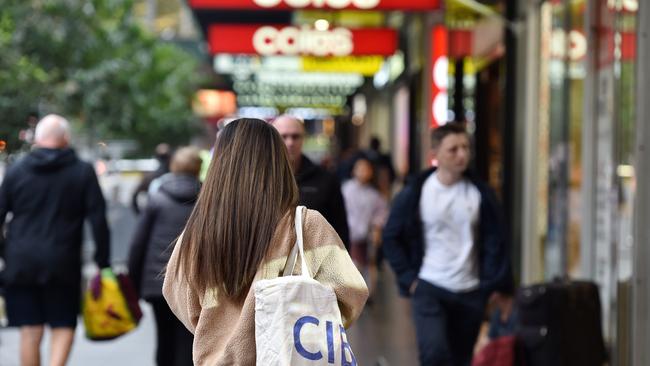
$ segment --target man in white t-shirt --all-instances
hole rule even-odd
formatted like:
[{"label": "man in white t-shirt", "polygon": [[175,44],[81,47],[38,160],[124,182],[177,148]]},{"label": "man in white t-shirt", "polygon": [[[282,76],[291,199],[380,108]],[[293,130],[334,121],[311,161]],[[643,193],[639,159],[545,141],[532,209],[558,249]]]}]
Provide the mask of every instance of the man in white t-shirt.
[{"label": "man in white t-shirt", "polygon": [[432,131],[432,154],[437,163],[437,168],[430,169],[408,184],[396,197],[383,233],[384,252],[397,276],[400,294],[411,297],[419,351],[420,364],[430,366],[470,366],[475,344],[489,297],[504,305],[508,302],[506,294],[511,293],[513,284],[505,228],[500,207],[493,191],[484,183],[470,176],[466,171],[471,157],[469,136],[461,124],[449,124]]}]

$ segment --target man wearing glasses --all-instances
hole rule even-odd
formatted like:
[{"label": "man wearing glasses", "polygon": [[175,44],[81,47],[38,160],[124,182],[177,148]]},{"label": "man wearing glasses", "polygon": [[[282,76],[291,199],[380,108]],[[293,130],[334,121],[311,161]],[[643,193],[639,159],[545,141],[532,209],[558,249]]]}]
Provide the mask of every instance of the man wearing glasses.
[{"label": "man wearing glasses", "polygon": [[305,132],[304,123],[298,118],[287,115],[283,115],[276,118],[273,122],[274,127],[278,130],[286,145],[300,193],[299,204],[320,212],[334,228],[347,248],[349,249],[348,227],[345,208],[338,179],[332,174],[315,164],[302,153]]}]

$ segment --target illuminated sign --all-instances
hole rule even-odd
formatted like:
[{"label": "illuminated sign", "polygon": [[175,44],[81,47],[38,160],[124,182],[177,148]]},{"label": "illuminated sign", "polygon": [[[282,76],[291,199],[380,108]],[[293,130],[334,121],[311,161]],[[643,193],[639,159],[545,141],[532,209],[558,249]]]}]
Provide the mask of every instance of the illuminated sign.
[{"label": "illuminated sign", "polygon": [[639,5],[638,4],[638,0],[608,0],[607,3],[608,8],[612,9],[613,10],[621,10],[629,12],[637,12],[638,10]]},{"label": "illuminated sign", "polygon": [[386,13],[381,11],[359,10],[343,10],[339,11],[323,10],[297,10],[292,13],[293,24],[313,24],[320,20],[325,20],[329,23],[348,28],[368,28],[381,27],[386,24]]},{"label": "illuminated sign", "polygon": [[298,85],[310,87],[317,86],[340,86],[356,88],[360,87],[364,81],[363,76],[359,74],[347,73],[323,73],[309,72],[305,73],[287,72],[260,72],[256,74],[257,80],[263,83],[287,85]]},{"label": "illuminated sign", "polygon": [[213,57],[214,70],[220,74],[249,74],[263,70],[268,71],[302,71],[301,57],[292,56],[268,56],[246,55],[218,54]]},{"label": "illuminated sign", "polygon": [[306,54],[320,56],[332,55],[337,56],[343,56],[351,54],[353,48],[352,35],[349,29],[341,28],[337,28],[330,30],[321,31],[307,28],[299,28],[290,26],[279,29],[271,26],[264,26],[257,29],[253,35],[253,47],[258,54],[267,55],[283,54],[288,55]]},{"label": "illuminated sign", "polygon": [[347,56],[352,55],[391,55],[397,50],[397,34],[395,30],[386,28],[370,29],[356,29],[336,28],[328,30],[316,30],[308,27],[244,25],[228,25],[214,24],[209,27],[208,38],[211,53],[256,54],[268,56],[273,55]]},{"label": "illuminated sign", "polygon": [[359,73],[365,76],[371,76],[379,71],[384,61],[384,58],[380,56],[348,56],[344,57],[328,57],[324,58],[318,57],[302,57],[302,71],[341,72]]},{"label": "illuminated sign", "polygon": [[204,89],[197,92],[192,104],[193,110],[196,115],[203,118],[224,116],[236,112],[236,98],[234,93],[229,91],[222,91],[216,90]]},{"label": "illuminated sign", "polygon": [[302,71],[348,73],[357,73],[366,76],[371,76],[379,71],[385,58],[381,56],[346,56],[342,57],[284,56],[265,56],[245,55],[215,54],[213,64],[216,72],[222,74],[248,74],[260,71]]},{"label": "illuminated sign", "polygon": [[233,88],[237,95],[237,105],[242,106],[258,106],[284,108],[297,107],[326,108],[330,110],[340,111],[346,104],[348,96],[352,94],[362,85],[364,80],[362,75],[355,74],[281,72],[259,72],[245,77],[234,77],[233,82]]},{"label": "illuminated sign", "polygon": [[273,9],[327,9],[332,10],[349,9],[370,10],[368,9],[381,10],[435,10],[440,9],[440,0],[189,0],[190,6],[195,9],[233,9],[250,10]]},{"label": "illuminated sign", "polygon": [[432,31],[431,40],[432,43],[431,48],[432,52],[431,65],[431,127],[434,128],[446,124],[448,111],[448,96],[447,92],[448,82],[448,34],[447,29],[443,26],[435,26]]},{"label": "illuminated sign", "polygon": [[568,37],[568,51],[567,48],[567,39],[566,32],[562,29],[556,29],[552,31],[551,40],[551,57],[563,60],[568,56],[568,59],[572,61],[578,61],[582,59],[586,56],[588,48],[587,47],[587,38],[580,30],[570,30]]}]

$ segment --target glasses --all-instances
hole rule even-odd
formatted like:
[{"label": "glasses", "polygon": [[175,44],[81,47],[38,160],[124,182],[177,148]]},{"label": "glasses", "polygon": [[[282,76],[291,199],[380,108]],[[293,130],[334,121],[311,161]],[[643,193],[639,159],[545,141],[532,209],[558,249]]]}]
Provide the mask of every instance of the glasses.
[{"label": "glasses", "polygon": [[294,134],[281,134],[282,139],[285,140],[290,139],[295,140],[299,140],[303,138],[303,135],[298,133]]}]

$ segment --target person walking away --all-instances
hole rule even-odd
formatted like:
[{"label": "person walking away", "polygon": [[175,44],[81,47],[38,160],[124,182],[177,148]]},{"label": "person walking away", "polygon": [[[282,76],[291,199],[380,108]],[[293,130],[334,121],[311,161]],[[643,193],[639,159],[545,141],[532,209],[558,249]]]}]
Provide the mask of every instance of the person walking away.
[{"label": "person walking away", "polygon": [[302,149],[305,136],[305,130],[303,121],[290,115],[283,115],[278,117],[273,121],[273,125],[277,130],[285,143],[299,190],[299,204],[320,212],[334,228],[345,245],[349,250],[349,236],[347,218],[339,181],[334,175],[315,164],[303,154]]},{"label": "person walking away", "polygon": [[40,365],[40,346],[46,324],[50,327],[52,337],[50,365],[65,365],[71,349],[81,301],[82,260],[81,250],[84,219],[89,219],[96,246],[94,260],[100,268],[109,267],[109,233],[106,217],[105,201],[92,165],[81,161],[70,147],[70,128],[67,120],[57,115],[48,115],[39,122],[35,131],[35,147],[27,156],[10,167],[0,189],[0,223],[4,223],[9,212],[13,215],[7,229],[4,257],[5,261],[4,280],[6,284],[6,304],[10,326],[20,327],[20,352],[21,366]]},{"label": "person walking away", "polygon": [[421,366],[444,365],[465,366],[470,364],[475,344],[490,295],[497,304],[507,304],[513,285],[504,219],[494,192],[484,183],[470,175],[467,170],[470,158],[469,136],[461,124],[447,124],[432,131],[432,155],[437,161],[437,168],[429,169],[407,185],[396,197],[383,233],[384,256],[390,263],[397,277],[400,294],[411,297]]},{"label": "person walking away", "polygon": [[[159,164],[156,170],[145,175],[136,188],[132,196],[132,207],[135,213],[139,215],[142,210],[142,196],[147,194],[153,181],[166,174],[169,172],[169,168],[171,153],[171,148],[169,144],[165,143],[159,143],[155,149],[155,157]],[[155,189],[158,185],[157,183]]]},{"label": "person walking away", "polygon": [[163,279],[162,275],[174,247],[169,245],[180,235],[195,204],[201,185],[198,179],[202,164],[198,150],[191,147],[185,147],[177,150],[172,157],[170,165],[170,173],[155,193],[151,195],[137,225],[131,246],[128,264],[130,277],[135,285],[140,298],[144,299],[152,305],[156,322],[156,334],[157,338],[156,361],[158,366],[173,366],[192,365],[192,348],[193,336],[173,314],[163,297],[162,291]]},{"label": "person walking away", "polygon": [[381,231],[388,214],[388,205],[386,201],[372,184],[374,171],[372,164],[368,159],[361,158],[356,161],[353,170],[353,178],[345,182],[342,187],[342,191],[345,202],[351,242],[350,249],[351,256],[358,269],[363,273],[367,270],[368,274],[370,293],[372,295],[376,286],[377,277],[376,254],[381,247]]},{"label": "person walking away", "polygon": [[[167,267],[163,287],[163,294],[172,311],[194,335],[193,358],[195,365],[256,365],[255,326],[255,300],[252,285],[259,280],[281,277],[290,253],[296,242],[294,219],[298,198],[298,192],[286,148],[278,132],[266,122],[255,119],[238,119],[228,124],[218,137],[215,148],[217,159],[213,159],[195,207],[182,234],[177,241]],[[366,286],[335,231],[318,211],[306,209],[303,218],[303,238],[306,260],[309,271],[319,283],[331,287],[336,295],[345,327],[349,327],[359,316],[368,295]]]},{"label": "person walking away", "polygon": [[368,149],[364,151],[365,156],[370,160],[374,167],[375,174],[375,178],[379,192],[387,199],[390,199],[392,192],[392,186],[395,179],[395,172],[389,155],[381,152],[381,140],[376,136],[372,136]]}]

